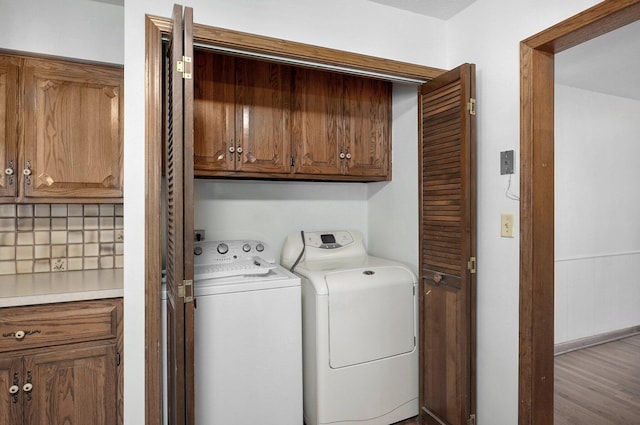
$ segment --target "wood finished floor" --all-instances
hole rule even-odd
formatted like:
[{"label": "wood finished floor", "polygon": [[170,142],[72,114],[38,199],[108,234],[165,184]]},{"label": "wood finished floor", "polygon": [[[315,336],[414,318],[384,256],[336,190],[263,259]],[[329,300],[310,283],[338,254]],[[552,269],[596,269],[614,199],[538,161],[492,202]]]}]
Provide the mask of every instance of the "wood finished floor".
[{"label": "wood finished floor", "polygon": [[626,338],[560,355],[555,358],[555,374],[554,425],[640,425],[640,334]]}]

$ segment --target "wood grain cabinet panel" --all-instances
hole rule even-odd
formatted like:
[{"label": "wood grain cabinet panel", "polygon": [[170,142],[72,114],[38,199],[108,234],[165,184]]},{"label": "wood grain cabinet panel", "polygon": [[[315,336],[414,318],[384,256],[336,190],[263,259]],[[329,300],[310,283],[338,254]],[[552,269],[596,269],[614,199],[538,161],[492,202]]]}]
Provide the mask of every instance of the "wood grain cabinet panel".
[{"label": "wood grain cabinet panel", "polygon": [[0,398],[0,424],[6,424],[13,425],[22,423],[22,394],[20,385],[22,374],[22,359],[19,357],[3,357],[0,358],[0,388],[2,391]]},{"label": "wood grain cabinet panel", "polygon": [[310,69],[295,69],[293,112],[293,135],[292,140],[295,147],[295,173],[335,176],[343,173],[342,162],[340,154],[344,148],[342,118],[342,77],[338,74]]},{"label": "wood grain cabinet panel", "polygon": [[346,180],[383,180],[390,179],[390,168],[391,86],[389,82],[362,77],[351,76],[317,70],[303,69],[296,69],[294,88],[293,115],[293,140],[296,151],[296,173],[329,176],[341,176]]},{"label": "wood grain cabinet panel", "polygon": [[194,56],[194,168],[195,176],[364,181],[389,180],[390,176],[391,83],[368,78],[244,58],[197,50]]},{"label": "wood grain cabinet panel", "polygon": [[2,344],[0,358],[0,388],[4,389],[0,399],[0,423],[14,425],[83,424],[122,425],[122,299],[109,299],[95,301],[72,302],[37,306],[28,306],[2,309],[0,316],[0,333]]},{"label": "wood grain cabinet panel", "polygon": [[13,200],[16,195],[17,182],[16,181],[16,159],[18,140],[18,92],[19,82],[18,78],[19,60],[10,56],[0,55],[0,199],[8,197]]},{"label": "wood grain cabinet panel", "polygon": [[90,424],[95,425],[116,425],[117,412],[116,357],[115,343],[97,347],[78,348],[57,352],[39,354],[25,357],[24,362],[24,383],[33,382],[31,391],[23,393],[24,417],[24,425],[40,425],[57,424],[80,425]]},{"label": "wood grain cabinet panel", "polygon": [[26,59],[23,68],[24,90],[24,134],[22,168],[25,174],[23,180],[23,196],[28,197],[111,198],[122,198],[122,155],[123,81],[121,69],[62,61],[34,59]]},{"label": "wood grain cabinet panel", "polygon": [[290,145],[289,112],[291,85],[291,68],[285,65],[240,58],[210,52],[196,51],[194,57],[194,168],[196,176],[211,175],[216,172],[269,173],[289,173]]}]

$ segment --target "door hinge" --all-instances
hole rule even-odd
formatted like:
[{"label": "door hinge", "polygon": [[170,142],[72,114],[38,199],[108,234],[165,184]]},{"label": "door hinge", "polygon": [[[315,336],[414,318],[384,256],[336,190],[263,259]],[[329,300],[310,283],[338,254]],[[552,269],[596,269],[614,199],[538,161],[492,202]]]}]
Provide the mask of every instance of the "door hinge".
[{"label": "door hinge", "polygon": [[[183,299],[183,301],[185,304],[193,301],[193,280],[183,280],[183,285],[179,285],[178,288],[178,296]],[[189,295],[186,295],[188,291]]]},{"label": "door hinge", "polygon": [[477,262],[476,257],[471,257],[468,262],[467,265],[467,267],[471,274],[476,274],[477,268]]},{"label": "door hinge", "polygon": [[476,114],[476,99],[474,98],[470,98],[467,104],[467,109],[469,110],[469,114],[475,116]]},{"label": "door hinge", "polygon": [[475,414],[471,414],[469,417],[468,421],[468,425],[476,425],[476,416]]},{"label": "door hinge", "polygon": [[[193,78],[191,72],[187,72],[186,68],[187,68],[186,64],[191,64],[192,60],[192,58],[191,57],[183,56],[181,61],[177,61],[177,71],[182,74],[183,79],[189,79]],[[188,67],[191,68],[191,66]]]},{"label": "door hinge", "polygon": [[120,353],[116,353],[116,364],[118,367],[121,363],[121,355]]}]

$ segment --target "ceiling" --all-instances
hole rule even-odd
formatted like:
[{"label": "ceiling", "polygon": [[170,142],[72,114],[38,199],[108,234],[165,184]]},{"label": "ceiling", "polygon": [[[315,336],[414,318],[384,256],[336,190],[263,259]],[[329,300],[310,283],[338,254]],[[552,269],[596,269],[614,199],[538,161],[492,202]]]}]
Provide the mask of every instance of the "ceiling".
[{"label": "ceiling", "polygon": [[640,100],[640,20],[555,55],[555,79],[556,83],[592,91],[633,99]]},{"label": "ceiling", "polygon": [[446,20],[450,18],[474,2],[476,0],[369,0],[373,2],[401,9],[436,18]]}]

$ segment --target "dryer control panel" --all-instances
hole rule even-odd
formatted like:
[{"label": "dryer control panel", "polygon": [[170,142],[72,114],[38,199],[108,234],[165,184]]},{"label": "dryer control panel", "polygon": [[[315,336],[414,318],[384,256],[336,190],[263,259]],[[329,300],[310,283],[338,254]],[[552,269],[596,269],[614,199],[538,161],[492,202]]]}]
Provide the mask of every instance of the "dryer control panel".
[{"label": "dryer control panel", "polygon": [[281,257],[281,263],[286,267],[291,267],[299,257],[301,263],[311,264],[312,263],[324,263],[328,268],[346,261],[350,262],[364,260],[367,255],[363,240],[362,234],[357,231],[303,231],[301,232],[292,234],[287,237],[284,244]]},{"label": "dryer control panel", "polygon": [[334,232],[304,232],[305,246],[324,249],[334,249],[343,247],[350,244],[354,243],[354,238],[349,231],[338,231]]}]

